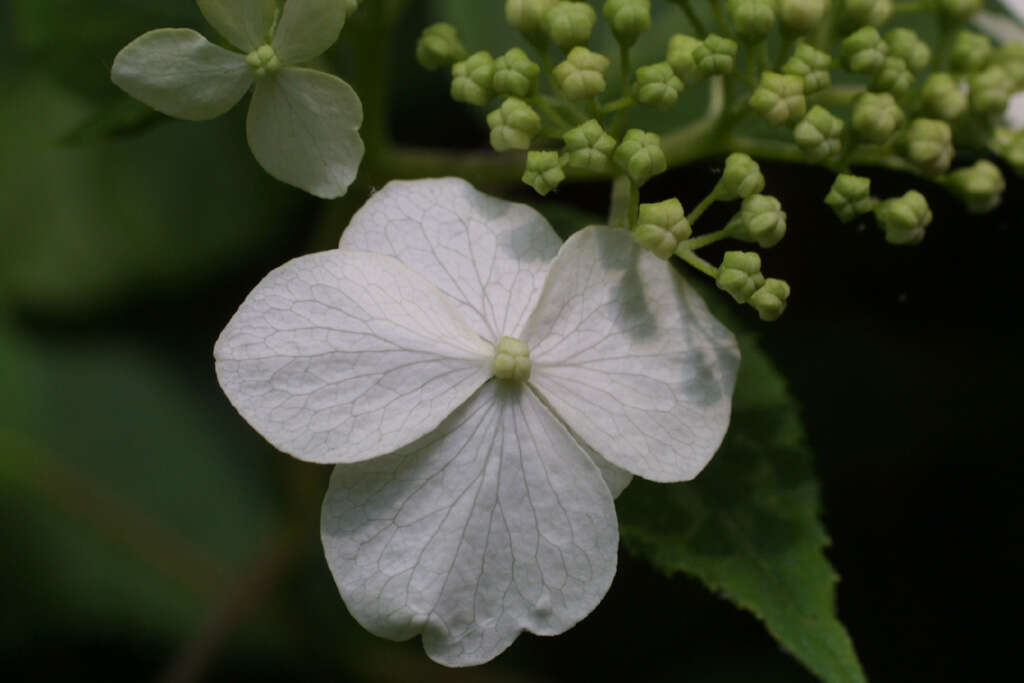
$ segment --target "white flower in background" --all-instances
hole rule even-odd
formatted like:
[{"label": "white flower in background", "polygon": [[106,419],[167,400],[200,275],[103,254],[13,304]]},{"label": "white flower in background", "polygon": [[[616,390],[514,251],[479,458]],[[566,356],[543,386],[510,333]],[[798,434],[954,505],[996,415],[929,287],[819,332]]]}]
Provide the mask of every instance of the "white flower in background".
[{"label": "white flower in background", "polygon": [[[1024,0],[1001,0],[1001,4],[1006,8],[1013,18],[989,11],[981,11],[972,16],[972,22],[979,28],[993,37],[999,42],[1024,41]],[[1010,97],[1004,116],[1008,125],[1015,130],[1024,128],[1024,92],[1018,92]]]},{"label": "white flower in background", "polygon": [[400,641],[421,634],[428,656],[449,666],[478,665],[500,654],[524,630],[543,635],[561,634],[587,615],[602,600],[616,570],[618,528],[613,501],[633,475],[664,482],[692,479],[708,463],[726,431],[739,356],[734,337],[711,316],[701,299],[666,262],[635,246],[627,230],[587,227],[562,244],[550,226],[534,209],[485,196],[460,179],[392,182],[373,196],[345,230],[339,249],[300,257],[271,272],[251,293],[218,339],[214,352],[219,382],[238,411],[274,446],[303,460],[337,464],[323,505],[322,538],[329,566],[351,614],[373,634]]},{"label": "white flower in background", "polygon": [[122,49],[113,61],[112,80],[127,93],[168,116],[191,120],[209,120],[231,110],[255,83],[247,120],[247,140],[256,159],[271,176],[325,199],[343,195],[355,177],[365,148],[357,132],[362,122],[362,105],[352,88],[334,75],[296,66],[318,57],[336,41],[347,16],[349,4],[338,0],[287,0],[279,17],[275,0],[196,0],[208,22],[241,52],[221,48],[191,29],[160,29],[147,32]]}]

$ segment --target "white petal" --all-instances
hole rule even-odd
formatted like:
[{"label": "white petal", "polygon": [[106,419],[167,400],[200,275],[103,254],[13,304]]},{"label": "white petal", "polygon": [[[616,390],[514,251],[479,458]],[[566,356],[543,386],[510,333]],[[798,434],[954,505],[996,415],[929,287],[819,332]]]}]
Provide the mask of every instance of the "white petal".
[{"label": "white petal", "polygon": [[431,659],[452,667],[486,663],[507,648],[522,630],[544,635],[561,634],[591,612],[607,591],[615,572],[618,532],[613,502],[595,466],[562,426],[527,387],[491,382],[431,435],[396,454],[367,463],[336,467],[324,502],[321,531],[328,563],[349,610],[364,627],[380,636],[401,641],[422,632],[424,646]]},{"label": "white petal", "polygon": [[617,498],[628,486],[632,479],[632,474],[612,464],[584,443],[584,442],[577,440],[592,459],[599,470],[613,498]]},{"label": "white petal", "polygon": [[[981,11],[972,16],[971,21],[974,25],[1000,42],[1007,42],[1024,40],[1024,29],[1019,22],[1004,15],[988,11]],[[1019,19],[1024,20],[1024,0],[1019,0],[1015,2],[1004,2],[1005,5],[1017,15]]]},{"label": "white petal", "polygon": [[345,3],[338,0],[287,0],[281,18],[275,31],[272,45],[278,57],[282,62],[291,64],[309,61],[323,53],[336,42],[345,22],[347,12]]},{"label": "white petal", "polygon": [[491,347],[476,337],[440,291],[394,259],[374,254],[334,250],[297,258],[270,273],[248,296],[216,342],[214,353],[219,382],[236,409],[274,446],[303,460],[325,463],[356,462],[394,451],[433,430],[489,378]]},{"label": "white petal", "polygon": [[1004,117],[1009,128],[1016,130],[1024,129],[1024,92],[1020,92],[1011,96],[1009,100],[1008,105],[1004,113]]},{"label": "white petal", "polygon": [[271,76],[262,79],[255,88],[247,119],[248,141],[253,154],[266,171],[279,180],[300,188],[318,197],[329,199],[343,195],[356,176],[365,149],[357,131],[362,123],[362,104],[349,85],[335,76],[310,69],[286,67]]},{"label": "white petal", "polygon": [[1001,4],[1014,16],[1016,17],[1018,21],[1024,22],[1024,0],[1001,0]]},{"label": "white petal", "polygon": [[311,195],[325,199],[341,197],[355,178],[365,149],[357,131],[362,124],[362,104],[352,88],[338,77],[316,71],[288,67],[257,83],[246,124],[250,150],[267,173],[280,180],[305,190]]},{"label": "white petal", "polygon": [[197,0],[198,6],[209,23],[233,45],[247,52],[251,51],[268,41],[276,10],[275,0]]},{"label": "white petal", "polygon": [[530,347],[533,366],[530,382],[574,433],[611,463],[641,477],[656,481],[692,480],[714,455],[727,429],[739,354],[734,336],[713,318],[700,298],[667,263],[635,246],[627,231],[593,226],[576,234],[566,242],[552,266],[539,304],[527,325],[523,339]]},{"label": "white petal", "polygon": [[465,181],[453,178],[393,182],[377,192],[354,217],[340,239],[342,248],[360,249],[394,256],[424,276],[452,298],[471,326],[484,338],[496,342],[503,336],[518,337],[543,288],[544,278],[561,242],[545,219],[531,207],[490,197],[478,191]]},{"label": "white petal", "polygon": [[174,117],[190,120],[208,120],[225,113],[239,101],[252,84],[254,76],[243,55],[215,46],[194,30],[166,28],[147,32],[124,47],[115,58],[111,72],[112,81],[130,95],[161,112]]}]

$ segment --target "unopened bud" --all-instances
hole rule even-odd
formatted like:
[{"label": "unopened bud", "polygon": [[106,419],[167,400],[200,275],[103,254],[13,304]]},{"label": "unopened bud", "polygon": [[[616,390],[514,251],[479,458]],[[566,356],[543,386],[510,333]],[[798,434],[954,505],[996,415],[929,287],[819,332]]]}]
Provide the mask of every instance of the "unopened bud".
[{"label": "unopened bud", "polygon": [[962,23],[967,21],[970,17],[981,9],[984,4],[984,0],[937,0],[937,7],[941,15],[952,23]]},{"label": "unopened bud", "polygon": [[786,232],[786,215],[778,199],[769,195],[755,194],[745,199],[740,210],[727,225],[727,229],[732,237],[745,241],[754,242],[765,248],[773,247],[782,240]]},{"label": "unopened bud", "polygon": [[610,65],[610,60],[603,55],[591,51],[585,47],[577,46],[570,51],[566,60],[556,66],[553,73],[558,85],[570,100],[588,99],[603,93],[607,86],[604,75]]},{"label": "unopened bud", "polygon": [[1005,70],[1000,65],[992,65],[980,72],[973,74],[969,79],[970,92],[969,99],[971,111],[981,114],[993,114],[1002,113],[1006,108],[1013,85],[1012,80]]},{"label": "unopened bud", "polygon": [[794,130],[794,140],[811,162],[818,163],[838,155],[841,150],[841,135],[844,128],[844,122],[820,105],[815,105],[797,125]]},{"label": "unopened bud", "polygon": [[542,124],[540,116],[525,102],[519,99],[510,97],[504,101],[500,108],[488,113],[487,122],[490,129],[490,141],[493,148],[497,151],[506,151],[511,149],[526,150],[530,148],[533,139],[540,131]]},{"label": "unopened bud", "polygon": [[603,7],[603,15],[610,25],[617,40],[624,45],[632,45],[641,34],[649,30],[651,26],[651,13],[650,0],[607,0]]},{"label": "unopened bud", "polygon": [[1024,176],[1024,130],[1016,131],[1005,129],[996,130],[994,141],[994,147],[1000,155],[1013,169],[1018,176]]},{"label": "unopened bud", "polygon": [[507,22],[511,27],[527,35],[535,35],[542,29],[542,21],[545,14],[554,4],[556,0],[505,0],[505,14]]},{"label": "unopened bud", "polygon": [[755,43],[763,40],[774,27],[776,22],[775,12],[770,0],[728,0],[727,9],[734,28],[738,36],[743,40],[750,43]]},{"label": "unopened bud", "polygon": [[654,176],[663,172],[667,169],[667,162],[661,146],[661,140],[659,135],[637,129],[630,129],[625,135],[621,143],[614,152],[614,161],[633,181],[637,186],[641,186]]},{"label": "unopened bud", "polygon": [[853,73],[874,74],[881,69],[888,54],[889,49],[888,44],[884,41],[876,28],[872,26],[865,26],[852,33],[842,41],[840,57],[843,66]]},{"label": "unopened bud", "polygon": [[931,223],[933,217],[927,201],[921,193],[912,189],[901,197],[884,200],[875,208],[875,216],[885,233],[886,242],[896,245],[916,245],[924,239],[927,226]]},{"label": "unopened bud", "polygon": [[542,22],[545,33],[550,37],[553,42],[566,51],[577,45],[585,45],[589,40],[596,22],[596,12],[587,2],[574,2],[560,1],[544,14]]},{"label": "unopened bud", "polygon": [[767,278],[764,283],[749,299],[749,305],[757,311],[761,320],[768,322],[773,322],[779,319],[786,309],[791,293],[791,286],[782,279]]},{"label": "unopened bud", "polygon": [[877,203],[870,195],[870,179],[848,174],[840,174],[836,178],[825,200],[842,223],[847,223],[862,215],[871,211]]},{"label": "unopened bud", "polygon": [[776,126],[791,120],[800,118],[806,111],[806,101],[803,90],[803,79],[798,76],[781,74],[765,70],[761,75],[760,83],[749,99],[749,105],[756,111],[772,126]]},{"label": "unopened bud", "polygon": [[1011,79],[1013,84],[1012,88],[1016,91],[1024,88],[1024,42],[1012,41],[1003,44],[996,48],[991,56],[991,63],[1000,65]]},{"label": "unopened bud", "polygon": [[926,68],[931,59],[931,49],[913,30],[905,28],[896,28],[888,32],[885,37],[891,55],[903,59],[909,69],[915,73],[919,73]]},{"label": "unopened bud", "polygon": [[497,94],[521,97],[526,97],[535,89],[540,70],[539,65],[532,61],[521,48],[513,48],[495,60],[492,84],[494,90]]},{"label": "unopened bud", "polygon": [[673,198],[657,203],[640,204],[637,222],[633,235],[635,241],[659,257],[666,260],[672,256],[681,241],[689,238],[693,231],[685,216],[683,208],[678,199]]},{"label": "unopened bud", "polygon": [[949,121],[956,119],[965,113],[968,107],[968,99],[966,94],[962,91],[954,77],[947,73],[934,73],[925,80],[921,92],[921,103],[923,110],[932,116]]},{"label": "unopened bud", "polygon": [[945,176],[942,180],[944,185],[963,202],[968,210],[973,213],[985,213],[994,209],[1001,203],[1002,195],[1005,189],[1005,180],[999,168],[989,160],[979,160],[969,167],[958,169]]},{"label": "unopened bud", "polygon": [[446,23],[436,23],[425,28],[417,44],[416,55],[419,64],[429,70],[435,70],[442,67],[447,67],[466,58],[467,54],[465,49],[459,41],[455,27]]},{"label": "unopened bud", "polygon": [[877,144],[883,144],[898,130],[905,124],[905,114],[890,93],[875,93],[867,92],[859,95],[854,105],[851,123],[854,131],[865,141]]},{"label": "unopened bud", "polygon": [[597,120],[592,119],[570,130],[563,135],[570,167],[601,173],[610,170],[612,162],[611,157],[617,145],[616,140],[606,132]]},{"label": "unopened bud", "polygon": [[945,173],[948,169],[954,154],[952,130],[947,122],[935,119],[919,118],[913,121],[907,129],[906,138],[907,158],[925,174],[936,176]]},{"label": "unopened bud", "polygon": [[805,95],[810,95],[829,87],[831,83],[830,71],[832,63],[832,58],[830,54],[819,50],[807,43],[800,43],[796,48],[793,56],[783,65],[782,70],[784,74],[799,76],[803,79]]},{"label": "unopened bud", "polygon": [[705,77],[718,74],[727,74],[733,71],[736,56],[738,52],[738,44],[733,40],[711,33],[694,51],[693,56],[700,71]]},{"label": "unopened bud", "polygon": [[666,61],[655,64],[638,68],[636,72],[636,80],[633,89],[635,99],[640,103],[660,109],[670,108],[676,101],[684,86],[683,82],[676,76],[670,65]]},{"label": "unopened bud", "polygon": [[845,0],[845,9],[847,14],[854,23],[859,26],[871,25],[876,27],[885,25],[891,18],[893,11],[892,0]]},{"label": "unopened bud", "polygon": [[492,95],[492,83],[494,72],[494,60],[488,52],[482,51],[472,54],[468,59],[455,63],[452,67],[451,97],[457,101],[482,106],[486,105]]},{"label": "unopened bud", "polygon": [[885,59],[882,67],[876,74],[870,86],[871,90],[882,92],[890,92],[898,96],[905,94],[915,82],[915,77],[902,58],[891,56]]},{"label": "unopened bud", "polygon": [[829,4],[827,0],[778,0],[776,14],[784,33],[791,35],[800,35],[808,33],[820,24],[828,8]]},{"label": "unopened bud", "polygon": [[739,303],[746,303],[754,293],[765,283],[765,279],[761,273],[761,257],[755,252],[728,251],[724,255],[716,280],[717,287],[728,293]]},{"label": "unopened bud", "polygon": [[530,186],[539,194],[543,196],[555,189],[566,178],[560,163],[558,151],[530,151],[527,156],[526,168],[522,177],[523,182]]},{"label": "unopened bud", "polygon": [[985,67],[992,56],[993,50],[992,42],[987,36],[967,30],[957,33],[950,56],[950,62],[953,70],[962,73],[972,73],[980,70]]},{"label": "unopened bud", "polygon": [[738,199],[744,199],[762,191],[765,186],[765,179],[757,162],[747,154],[738,152],[731,154],[727,157],[723,173],[714,189],[715,198],[721,201],[732,201]]},{"label": "unopened bud", "polygon": [[694,37],[682,34],[676,34],[670,38],[666,59],[676,75],[687,85],[691,85],[701,80],[704,76],[698,67],[693,53],[703,42]]}]

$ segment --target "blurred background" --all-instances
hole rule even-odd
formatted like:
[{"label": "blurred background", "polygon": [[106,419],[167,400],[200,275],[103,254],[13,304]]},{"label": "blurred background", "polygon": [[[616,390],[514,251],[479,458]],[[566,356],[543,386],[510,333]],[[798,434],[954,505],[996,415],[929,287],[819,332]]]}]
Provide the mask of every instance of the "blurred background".
[{"label": "blurred background", "polygon": [[[240,419],[217,387],[212,365],[212,343],[243,297],[266,272],[293,256],[334,246],[348,217],[389,174],[372,167],[343,200],[323,203],[270,179],[251,158],[244,137],[244,106],[213,122],[196,124],[165,119],[136,104],[108,82],[116,50],[151,27],[190,26],[210,35],[192,0],[0,0],[0,665],[8,681],[509,681],[617,680],[723,682],[813,680],[770,639],[759,623],[686,577],[666,578],[623,550],[612,592],[588,619],[558,639],[523,635],[507,653],[485,667],[453,672],[429,662],[417,641],[395,644],[371,637],[352,620],[338,596],[319,547],[319,506],[329,471],[278,454]],[[873,681],[1018,681],[1022,569],[1022,452],[1024,184],[1009,171],[1005,204],[993,214],[972,217],[942,191],[896,173],[875,174],[875,193],[892,196],[914,186],[927,191],[936,218],[920,248],[890,248],[873,225],[841,226],[820,201],[831,183],[830,173],[798,165],[764,164],[769,187],[789,212],[790,237],[771,253],[770,271],[789,280],[796,292],[782,321],[759,327],[761,340],[800,401],[822,486],[825,523],[835,544],[828,553],[841,577],[837,604]],[[487,141],[483,116],[449,100],[445,75],[423,73],[411,55],[420,28],[442,17],[460,25],[467,47],[501,51],[517,43],[501,24],[498,0],[415,0],[400,18],[397,39],[378,61],[393,85],[388,111],[369,111],[367,138],[390,135],[403,144],[472,148]],[[607,205],[606,186],[576,184],[541,202],[521,185],[482,187],[541,207],[564,235],[600,218]],[[714,184],[721,158],[662,175],[644,191],[694,204]],[[330,56],[335,69],[357,87],[374,73],[359,61],[358,17]],[[677,11],[655,26],[665,36],[683,28]],[[729,207],[715,207],[707,222],[728,220]],[[677,112],[701,106],[698,91]]]}]

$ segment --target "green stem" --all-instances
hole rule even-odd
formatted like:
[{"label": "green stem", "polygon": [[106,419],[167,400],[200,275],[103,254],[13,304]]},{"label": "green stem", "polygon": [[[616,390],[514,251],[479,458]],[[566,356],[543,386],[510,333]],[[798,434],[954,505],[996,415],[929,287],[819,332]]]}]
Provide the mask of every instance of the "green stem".
[{"label": "green stem", "polygon": [[564,132],[571,127],[565,120],[547,101],[542,95],[536,93],[529,98],[529,102],[535,106],[538,110],[546,116],[558,127]]},{"label": "green stem", "polygon": [[620,67],[621,71],[620,76],[621,96],[626,98],[630,93],[630,85],[631,67],[630,46],[620,42]]},{"label": "green stem", "polygon": [[689,0],[677,0],[676,4],[680,7],[693,27],[694,31],[701,39],[706,38],[708,32],[704,24],[690,4]]},{"label": "green stem", "polygon": [[633,96],[625,96],[607,103],[602,106],[599,113],[602,116],[617,112],[621,110],[631,108],[635,103]]},{"label": "green stem", "polygon": [[795,39],[792,35],[784,34],[783,35],[774,64],[774,68],[776,71],[780,70],[785,61],[787,56],[792,49],[795,41]]},{"label": "green stem", "polygon": [[733,34],[732,28],[726,19],[724,11],[722,7],[722,0],[708,0],[718,28],[722,35],[732,38]]},{"label": "green stem", "polygon": [[691,225],[695,224],[699,219],[717,200],[716,192],[713,189],[689,214],[688,219]]},{"label": "green stem", "polygon": [[675,255],[695,269],[714,279],[718,278],[718,269],[710,263],[689,250],[684,248],[678,248]]},{"label": "green stem", "polygon": [[626,227],[628,223],[627,214],[628,210],[631,181],[625,176],[617,176],[612,183],[608,219],[608,224],[613,227]]},{"label": "green stem", "polygon": [[730,233],[729,229],[723,228],[723,229],[709,233],[680,242],[677,248],[694,251],[729,237]]},{"label": "green stem", "polygon": [[842,107],[851,106],[856,98],[861,94],[866,91],[866,86],[860,85],[835,85],[820,91],[809,96],[810,102],[814,104],[820,104],[824,106],[835,106]]},{"label": "green stem", "polygon": [[637,221],[639,205],[639,186],[630,178],[630,189],[628,215],[628,223],[630,230],[634,229]]}]

